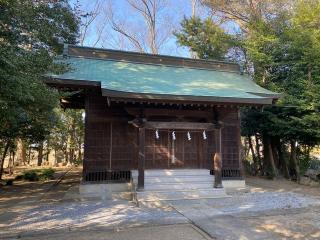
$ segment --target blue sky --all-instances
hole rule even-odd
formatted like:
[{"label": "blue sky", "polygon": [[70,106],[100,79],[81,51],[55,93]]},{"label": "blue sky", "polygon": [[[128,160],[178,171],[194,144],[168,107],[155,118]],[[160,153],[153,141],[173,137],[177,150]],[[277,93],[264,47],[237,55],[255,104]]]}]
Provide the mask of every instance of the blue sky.
[{"label": "blue sky", "polygon": [[[143,29],[140,27],[144,25],[143,21],[139,16],[135,15],[131,7],[128,5],[127,0],[97,0],[100,1],[99,14],[95,21],[90,26],[83,45],[123,50],[135,50],[132,46],[128,46],[122,39],[120,40],[119,36],[106,22],[106,13],[111,5],[116,19],[119,18],[119,21],[130,26],[134,33],[136,28],[136,34],[140,34],[138,29],[141,29],[141,35],[143,35]],[[191,0],[167,0],[167,6],[162,11],[159,16],[159,22],[166,28],[167,24],[171,26],[167,28],[170,29],[170,35],[158,52],[161,54],[189,57],[189,53],[188,49],[177,44],[175,36],[172,34],[171,27],[174,26],[173,29],[178,30],[183,16],[190,17],[192,12],[191,7]],[[79,0],[82,12],[90,12],[94,8],[96,0]],[[202,7],[198,7],[199,16],[204,17],[208,15],[208,11]],[[104,25],[103,33],[99,42],[95,44],[98,35],[97,33]],[[75,4],[76,0],[70,0],[71,7]]]}]

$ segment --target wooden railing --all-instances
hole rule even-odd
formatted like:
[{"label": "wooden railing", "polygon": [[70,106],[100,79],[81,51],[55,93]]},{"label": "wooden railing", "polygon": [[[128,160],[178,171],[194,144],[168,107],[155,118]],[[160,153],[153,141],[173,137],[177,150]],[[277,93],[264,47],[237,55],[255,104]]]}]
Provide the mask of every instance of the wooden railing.
[{"label": "wooden railing", "polygon": [[88,172],[84,173],[84,180],[87,182],[102,182],[113,183],[130,182],[131,180],[131,171],[129,170],[109,170],[105,171],[96,171]]}]

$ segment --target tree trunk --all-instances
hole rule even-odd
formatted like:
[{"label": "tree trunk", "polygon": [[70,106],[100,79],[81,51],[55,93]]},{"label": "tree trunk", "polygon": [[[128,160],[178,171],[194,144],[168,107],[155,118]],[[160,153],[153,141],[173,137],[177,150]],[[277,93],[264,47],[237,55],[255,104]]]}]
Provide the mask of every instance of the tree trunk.
[{"label": "tree trunk", "polygon": [[293,167],[294,173],[296,177],[298,183],[299,181],[300,183],[300,174],[299,167],[297,159],[297,147],[295,146],[296,142],[292,140],[290,142],[290,147],[291,151],[290,156],[290,160]]},{"label": "tree trunk", "polygon": [[37,166],[41,166],[42,165],[43,157],[43,142],[39,145],[38,150],[38,159]]},{"label": "tree trunk", "polygon": [[76,127],[75,120],[73,117],[70,130],[70,137],[69,142],[70,140],[69,151],[69,162],[70,164],[74,163],[75,148],[76,142],[76,136],[75,138],[76,132]]},{"label": "tree trunk", "polygon": [[51,150],[50,151],[49,146],[47,146],[46,153],[46,161],[47,165],[49,165],[49,161],[50,159],[49,158]]},{"label": "tree trunk", "polygon": [[65,163],[68,164],[69,160],[69,156],[67,148],[66,148],[64,152],[65,158]]},{"label": "tree trunk", "polygon": [[243,152],[243,160],[249,159],[248,158],[248,154],[249,156],[250,149],[248,145],[249,145],[248,140],[248,138],[245,138],[243,142],[244,147]]},{"label": "tree trunk", "polygon": [[277,173],[272,150],[270,138],[267,134],[264,134],[263,137],[263,141],[264,163],[264,172],[269,176],[273,178]]},{"label": "tree trunk", "polygon": [[70,164],[74,163],[74,150],[75,149],[71,148],[69,150],[69,162]]},{"label": "tree trunk", "polygon": [[8,140],[5,146],[3,154],[1,159],[0,168],[0,180],[2,179],[3,169],[5,158],[7,154],[10,144],[10,140]]},{"label": "tree trunk", "polygon": [[272,151],[274,161],[275,165],[275,168],[278,169],[279,169],[280,164],[279,155],[279,154],[276,147],[275,141],[276,141],[275,137],[271,137],[270,140],[270,144]]},{"label": "tree trunk", "polygon": [[16,153],[16,152],[13,152],[13,157],[12,166],[14,170],[15,161]]},{"label": "tree trunk", "polygon": [[25,141],[21,140],[21,159],[20,159],[23,165],[26,165],[27,159],[27,150]]},{"label": "tree trunk", "polygon": [[81,138],[82,140],[81,136],[79,136],[78,147],[78,161],[82,161],[82,143]]},{"label": "tree trunk", "polygon": [[258,161],[259,169],[259,170],[262,174],[263,167],[262,162],[262,158],[260,152],[260,147],[259,138],[257,134],[255,134],[255,140],[256,146],[255,144],[256,149],[256,153]]},{"label": "tree trunk", "polygon": [[31,148],[29,145],[28,154],[28,160],[27,164],[30,165],[31,157]]},{"label": "tree trunk", "polygon": [[57,151],[55,147],[54,149],[54,161],[53,166],[57,166]]},{"label": "tree trunk", "polygon": [[258,171],[259,166],[258,168],[257,158],[255,154],[252,142],[251,136],[249,136],[248,139],[249,147],[251,151],[252,156],[254,165],[254,173],[252,174],[256,175]]},{"label": "tree trunk", "polygon": [[14,164],[15,157],[15,153],[14,151],[10,151],[9,156],[8,168],[9,170],[9,175],[12,175],[13,174]]},{"label": "tree trunk", "polygon": [[268,149],[269,147],[269,162],[271,167],[274,174],[277,175],[277,169],[275,164],[274,155],[271,142],[269,138]]},{"label": "tree trunk", "polygon": [[78,161],[82,161],[82,157],[81,146],[78,151]]},{"label": "tree trunk", "polygon": [[287,161],[284,156],[283,153],[282,145],[280,139],[278,138],[275,144],[276,144],[277,152],[278,150],[279,164],[280,164],[279,168],[283,174],[285,178],[289,179],[290,177],[288,165]]}]

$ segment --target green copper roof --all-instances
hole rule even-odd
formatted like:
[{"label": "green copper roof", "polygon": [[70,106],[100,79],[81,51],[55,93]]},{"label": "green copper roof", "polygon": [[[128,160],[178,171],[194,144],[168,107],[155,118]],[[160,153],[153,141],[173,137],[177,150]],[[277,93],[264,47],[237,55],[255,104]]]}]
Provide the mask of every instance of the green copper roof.
[{"label": "green copper roof", "polygon": [[237,98],[244,99],[269,100],[264,103],[271,103],[273,98],[277,98],[277,94],[267,90],[257,85],[246,75],[242,75],[238,73],[205,69],[199,69],[188,67],[158,65],[154,64],[137,63],[118,60],[98,59],[75,57],[69,57],[65,59],[71,66],[72,70],[60,75],[51,75],[51,77],[59,79],[83,81],[97,81],[101,83],[102,90],[108,90],[128,93],[182,96],[225,98]]}]

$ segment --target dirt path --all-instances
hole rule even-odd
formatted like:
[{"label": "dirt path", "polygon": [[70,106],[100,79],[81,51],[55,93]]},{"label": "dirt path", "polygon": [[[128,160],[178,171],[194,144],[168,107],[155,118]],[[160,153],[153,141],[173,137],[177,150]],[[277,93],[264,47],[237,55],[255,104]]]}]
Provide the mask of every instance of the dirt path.
[{"label": "dirt path", "polygon": [[297,183],[283,178],[279,178],[274,180],[269,180],[264,178],[256,177],[252,177],[248,176],[250,177],[246,177],[246,184],[250,187],[257,188],[257,192],[260,188],[260,190],[269,190],[282,192],[287,191],[298,193],[305,195],[315,196],[316,197],[320,197],[320,187],[314,186],[316,187],[301,185]]},{"label": "dirt path", "polygon": [[[77,168],[74,168],[65,175],[60,183],[60,184],[55,185],[57,179],[49,181],[43,182],[14,181],[14,184],[11,186],[2,186],[0,189],[0,213],[8,210],[9,209],[14,208],[18,206],[29,205],[33,203],[45,202],[49,204],[49,203],[54,202],[61,200],[65,193],[70,187],[74,185],[79,184],[81,173],[81,169]],[[55,173],[59,176],[63,175],[67,169],[60,169]]]},{"label": "dirt path", "polygon": [[202,199],[194,201],[173,201],[172,206],[195,225],[215,239],[222,240],[237,240],[241,239],[246,240],[253,240],[268,239],[272,240],[293,239],[320,239],[320,187],[315,187],[303,186],[285,179],[269,180],[261,178],[249,177],[246,181],[248,188],[244,191],[228,191],[232,198],[222,199]]},{"label": "dirt path", "polygon": [[[117,231],[112,231],[103,229],[87,230],[86,231],[80,230],[67,233],[67,240],[85,240],[89,239],[100,240],[123,240],[127,239],[134,240],[194,240],[213,240],[212,238],[198,228],[191,224],[179,224],[175,225],[150,226],[142,227],[134,227]],[[64,232],[62,233],[58,233],[52,234],[45,236],[26,236],[21,239],[30,240],[34,239],[41,240],[49,240],[66,239],[66,233]]]},{"label": "dirt path", "polygon": [[[231,193],[231,198],[221,199],[186,201],[180,201],[172,208],[165,209],[136,207],[128,202],[116,202],[90,201],[86,202],[68,201],[63,200],[63,197],[70,187],[76,186],[80,181],[81,169],[75,169],[66,175],[59,185],[50,188],[54,182],[40,183],[16,182],[14,186],[2,187],[0,195],[0,231],[7,236],[31,239],[63,239],[68,234],[73,239],[85,238],[89,236],[94,239],[105,239],[105,234],[109,234],[114,239],[149,239],[152,234],[159,229],[170,229],[170,234],[164,239],[185,239],[184,233],[190,231],[190,236],[197,236],[193,229],[200,229],[215,239],[320,239],[320,205],[315,205],[320,199],[320,188],[304,186],[283,179],[271,180],[250,177],[246,179],[248,186],[248,190]],[[191,239],[204,239],[200,236]],[[158,235],[163,239],[164,235]],[[84,232],[79,234],[80,230]]]}]

